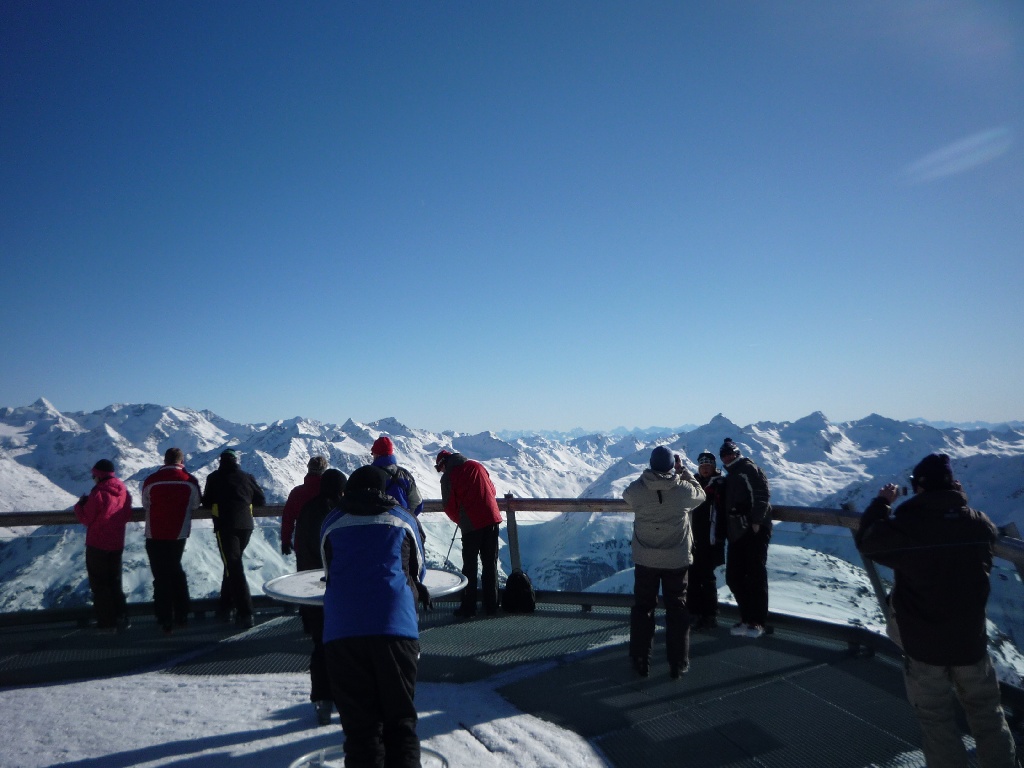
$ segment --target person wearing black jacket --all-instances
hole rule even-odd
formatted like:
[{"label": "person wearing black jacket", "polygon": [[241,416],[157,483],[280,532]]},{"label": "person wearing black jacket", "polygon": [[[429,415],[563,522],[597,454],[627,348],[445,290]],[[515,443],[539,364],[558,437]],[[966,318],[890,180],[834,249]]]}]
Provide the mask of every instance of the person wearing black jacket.
[{"label": "person wearing black jacket", "polygon": [[690,583],[687,593],[687,609],[694,618],[693,629],[712,629],[718,626],[718,598],[716,568],[725,562],[725,545],[726,535],[725,516],[719,513],[719,497],[725,480],[717,468],[714,454],[705,450],[698,456],[698,474],[696,478],[704,490],[706,498],[691,514],[691,525],[693,537],[692,563],[689,570]]},{"label": "person wearing black jacket", "polygon": [[230,449],[221,452],[219,468],[208,476],[202,499],[202,507],[211,510],[218,546],[224,566],[224,580],[222,584],[220,612],[228,616],[232,606],[236,613],[236,622],[243,628],[253,627],[253,606],[242,557],[254,529],[252,508],[265,506],[265,496],[254,477],[240,468],[236,452]]},{"label": "person wearing black jacket", "polygon": [[[323,568],[321,545],[321,531],[323,523],[330,512],[340,506],[347,478],[340,470],[330,468],[320,476],[318,495],[304,505],[299,512],[295,525],[294,548],[298,572]],[[312,637],[313,647],[310,658],[311,700],[314,705],[318,723],[324,725],[329,724],[333,705],[330,678],[328,673],[323,642],[324,612],[322,606],[301,605],[299,609],[304,631]]]},{"label": "person wearing black jacket", "polygon": [[757,638],[764,634],[768,615],[768,599],[767,554],[772,532],[770,493],[767,480],[762,470],[749,458],[742,456],[738,445],[730,438],[726,438],[718,453],[727,471],[723,488],[721,510],[727,517],[728,552],[726,566],[726,581],[737,603],[741,621],[730,630],[732,635]]},{"label": "person wearing black jacket", "polygon": [[988,654],[985,607],[989,595],[993,545],[997,537],[997,529],[986,515],[969,507],[967,497],[953,477],[948,455],[931,453],[916,466],[911,477],[915,495],[891,511],[900,489],[893,482],[883,487],[865,511],[854,539],[863,555],[894,570],[894,585],[890,598],[890,633],[905,652],[905,688],[922,728],[922,749],[929,767],[967,766],[967,754],[955,722],[954,695],[960,700],[977,747],[978,764],[984,768],[1010,768],[1017,765],[1014,742],[1004,717],[997,679]]}]

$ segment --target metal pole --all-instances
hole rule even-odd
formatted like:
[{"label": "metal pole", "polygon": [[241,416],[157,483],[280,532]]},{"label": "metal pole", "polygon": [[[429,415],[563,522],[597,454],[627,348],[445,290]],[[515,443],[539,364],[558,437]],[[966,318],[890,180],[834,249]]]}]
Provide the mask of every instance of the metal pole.
[{"label": "metal pole", "polygon": [[510,561],[513,570],[522,570],[517,526],[513,501],[513,495],[510,493],[505,493],[505,507],[507,523],[507,529],[510,554]]}]

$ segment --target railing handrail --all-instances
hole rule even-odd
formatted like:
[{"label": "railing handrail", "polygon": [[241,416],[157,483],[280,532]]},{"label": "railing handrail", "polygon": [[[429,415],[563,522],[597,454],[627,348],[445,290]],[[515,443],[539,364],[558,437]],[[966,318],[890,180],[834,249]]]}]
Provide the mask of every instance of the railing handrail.
[{"label": "railing handrail", "polygon": [[[629,513],[630,509],[623,499],[601,498],[534,498],[506,496],[496,498],[500,506],[508,513],[534,512],[557,513]],[[772,505],[772,519],[779,521],[843,527],[853,531],[859,524],[861,515],[854,510],[790,505]],[[16,527],[78,524],[73,510],[61,510],[0,513],[0,527]],[[1024,540],[1002,531],[994,547],[995,555],[1013,563],[1024,578]],[[283,504],[253,508],[254,517],[280,517],[283,513]],[[424,501],[424,512],[443,512],[442,501],[434,499]],[[144,522],[145,516],[142,507],[133,508],[132,522]],[[193,514],[193,519],[211,519],[210,510],[200,509]]]}]

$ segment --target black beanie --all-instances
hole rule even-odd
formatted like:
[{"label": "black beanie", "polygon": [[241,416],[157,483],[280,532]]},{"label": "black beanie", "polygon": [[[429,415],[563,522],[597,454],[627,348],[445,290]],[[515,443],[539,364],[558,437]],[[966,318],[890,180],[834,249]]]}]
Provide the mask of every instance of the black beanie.
[{"label": "black beanie", "polygon": [[101,459],[94,465],[92,469],[97,472],[108,473],[115,474],[115,465],[109,460],[105,459]]},{"label": "black beanie", "polygon": [[367,490],[385,492],[387,487],[388,475],[384,470],[373,466],[363,466],[354,471],[345,485],[344,492],[345,497],[363,495]]},{"label": "black beanie", "polygon": [[739,446],[730,438],[726,438],[720,448],[719,453],[720,457],[725,458],[725,457],[733,454],[740,455],[741,453]]},{"label": "black beanie", "polygon": [[949,458],[946,454],[934,453],[927,456],[916,465],[912,474],[913,483],[927,490],[948,490],[953,488],[953,476]]},{"label": "black beanie", "polygon": [[319,495],[331,499],[336,499],[342,496],[347,483],[347,478],[345,474],[339,470],[334,468],[329,468],[322,474]]}]

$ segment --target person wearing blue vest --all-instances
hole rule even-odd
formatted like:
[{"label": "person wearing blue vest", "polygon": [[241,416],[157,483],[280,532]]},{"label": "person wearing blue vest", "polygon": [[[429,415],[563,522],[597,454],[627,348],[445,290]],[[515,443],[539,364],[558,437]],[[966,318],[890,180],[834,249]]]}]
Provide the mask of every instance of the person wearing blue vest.
[{"label": "person wearing blue vest", "polygon": [[326,517],[320,534],[326,578],[323,639],[332,692],[345,735],[345,764],[347,768],[420,768],[420,744],[416,733],[417,717],[414,699],[419,654],[417,600],[429,607],[429,594],[422,583],[425,572],[423,541],[416,518],[386,493],[388,474],[378,467],[364,466],[353,472],[346,485],[340,507]]}]

